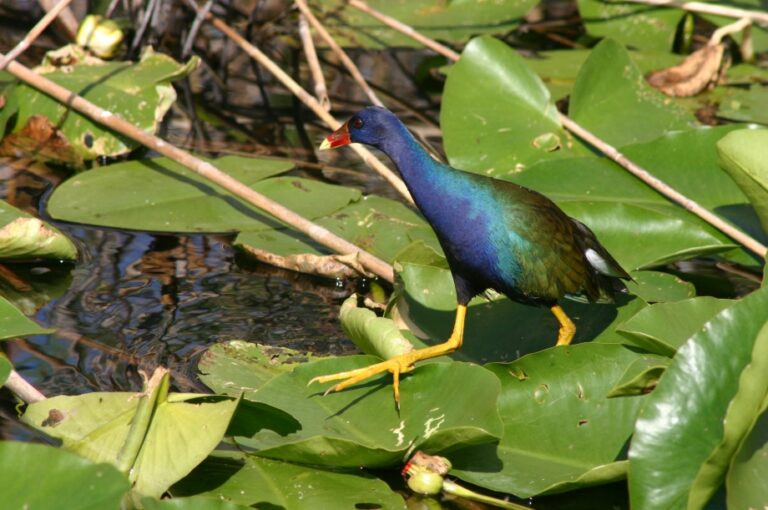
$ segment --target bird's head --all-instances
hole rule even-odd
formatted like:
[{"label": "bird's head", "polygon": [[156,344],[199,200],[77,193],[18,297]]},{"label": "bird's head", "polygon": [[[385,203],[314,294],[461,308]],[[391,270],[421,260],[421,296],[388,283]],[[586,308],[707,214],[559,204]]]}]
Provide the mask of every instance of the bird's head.
[{"label": "bird's head", "polygon": [[320,150],[332,149],[354,143],[361,143],[377,147],[384,141],[387,136],[400,122],[392,112],[382,107],[368,107],[359,111],[338,129],[326,137],[320,146]]}]

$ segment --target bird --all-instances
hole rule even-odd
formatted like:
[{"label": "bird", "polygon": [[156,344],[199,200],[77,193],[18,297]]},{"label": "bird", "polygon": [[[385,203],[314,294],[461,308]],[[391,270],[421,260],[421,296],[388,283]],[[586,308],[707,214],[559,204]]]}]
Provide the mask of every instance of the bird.
[{"label": "bird", "polygon": [[392,372],[395,403],[398,409],[400,400],[399,383],[400,375],[413,370],[416,362],[455,352],[462,344],[468,303],[473,297],[492,289],[519,303],[548,307],[559,323],[557,346],[569,345],[577,329],[559,303],[563,297],[592,302],[612,302],[616,292],[627,292],[622,280],[631,280],[630,276],[602,245],[589,227],[568,215],[543,194],[511,182],[460,170],[435,160],[417,141],[400,119],[385,107],[370,106],[361,110],[323,140],[319,150],[335,149],[353,143],[361,143],[378,149],[388,156],[397,168],[417,207],[434,231],[445,254],[455,284],[457,305],[452,334],[442,343],[412,351],[363,368],[315,377],[309,383],[340,381],[325,392],[340,391],[380,373]]}]

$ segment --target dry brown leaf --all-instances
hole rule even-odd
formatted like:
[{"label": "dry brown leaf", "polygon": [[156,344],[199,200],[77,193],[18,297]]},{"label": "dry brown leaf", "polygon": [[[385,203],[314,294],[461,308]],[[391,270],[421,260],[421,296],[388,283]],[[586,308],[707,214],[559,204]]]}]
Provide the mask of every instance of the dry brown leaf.
[{"label": "dry brown leaf", "polygon": [[78,155],[62,132],[55,127],[46,116],[38,115],[33,115],[21,130],[4,138],[0,147],[0,155],[16,157],[31,157],[44,161],[49,160],[62,162],[77,166],[82,164],[82,158]]},{"label": "dry brown leaf", "polygon": [[696,95],[718,81],[724,69],[721,70],[725,45],[721,44],[709,44],[691,54],[679,65],[651,73],[647,78],[649,84],[663,93],[670,96],[684,97]]},{"label": "dry brown leaf", "polygon": [[310,254],[301,254],[282,256],[263,250],[249,246],[243,247],[259,261],[281,268],[302,273],[323,276],[333,278],[352,278],[360,276],[369,276],[369,274],[360,263],[356,254],[344,255],[329,255],[325,256]]}]

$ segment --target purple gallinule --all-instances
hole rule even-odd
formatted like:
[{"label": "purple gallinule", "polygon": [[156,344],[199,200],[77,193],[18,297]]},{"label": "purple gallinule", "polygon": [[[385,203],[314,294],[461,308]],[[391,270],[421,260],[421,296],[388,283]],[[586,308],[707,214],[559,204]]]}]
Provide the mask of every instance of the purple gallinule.
[{"label": "purple gallinule", "polygon": [[413,351],[365,368],[317,377],[310,382],[341,381],[327,391],[338,391],[387,370],[393,374],[395,399],[399,406],[399,375],[413,369],[415,362],[451,353],[461,347],[467,306],[472,298],[488,289],[493,289],[520,303],[550,307],[560,326],[556,345],[569,345],[575,333],[575,326],[558,303],[559,298],[568,297],[596,302],[612,302],[614,292],[626,289],[619,279],[630,279],[629,275],[599,242],[588,226],[568,216],[553,202],[542,194],[509,182],[462,171],[436,161],[420,146],[402,122],[389,110],[379,107],[369,107],[360,111],[323,141],[320,149],[331,149],[354,143],[368,144],[387,154],[399,170],[418,208],[435,231],[446,256],[455,284],[458,305],[452,334],[444,343]]}]

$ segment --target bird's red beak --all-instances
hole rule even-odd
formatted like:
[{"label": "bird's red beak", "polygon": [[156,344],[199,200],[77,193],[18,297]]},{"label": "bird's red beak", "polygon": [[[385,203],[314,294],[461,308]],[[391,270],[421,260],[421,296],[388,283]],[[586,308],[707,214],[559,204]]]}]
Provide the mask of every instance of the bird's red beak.
[{"label": "bird's red beak", "polygon": [[351,142],[349,131],[347,123],[344,123],[341,127],[326,137],[323,141],[319,148],[321,150],[325,150],[332,149],[350,144]]}]

